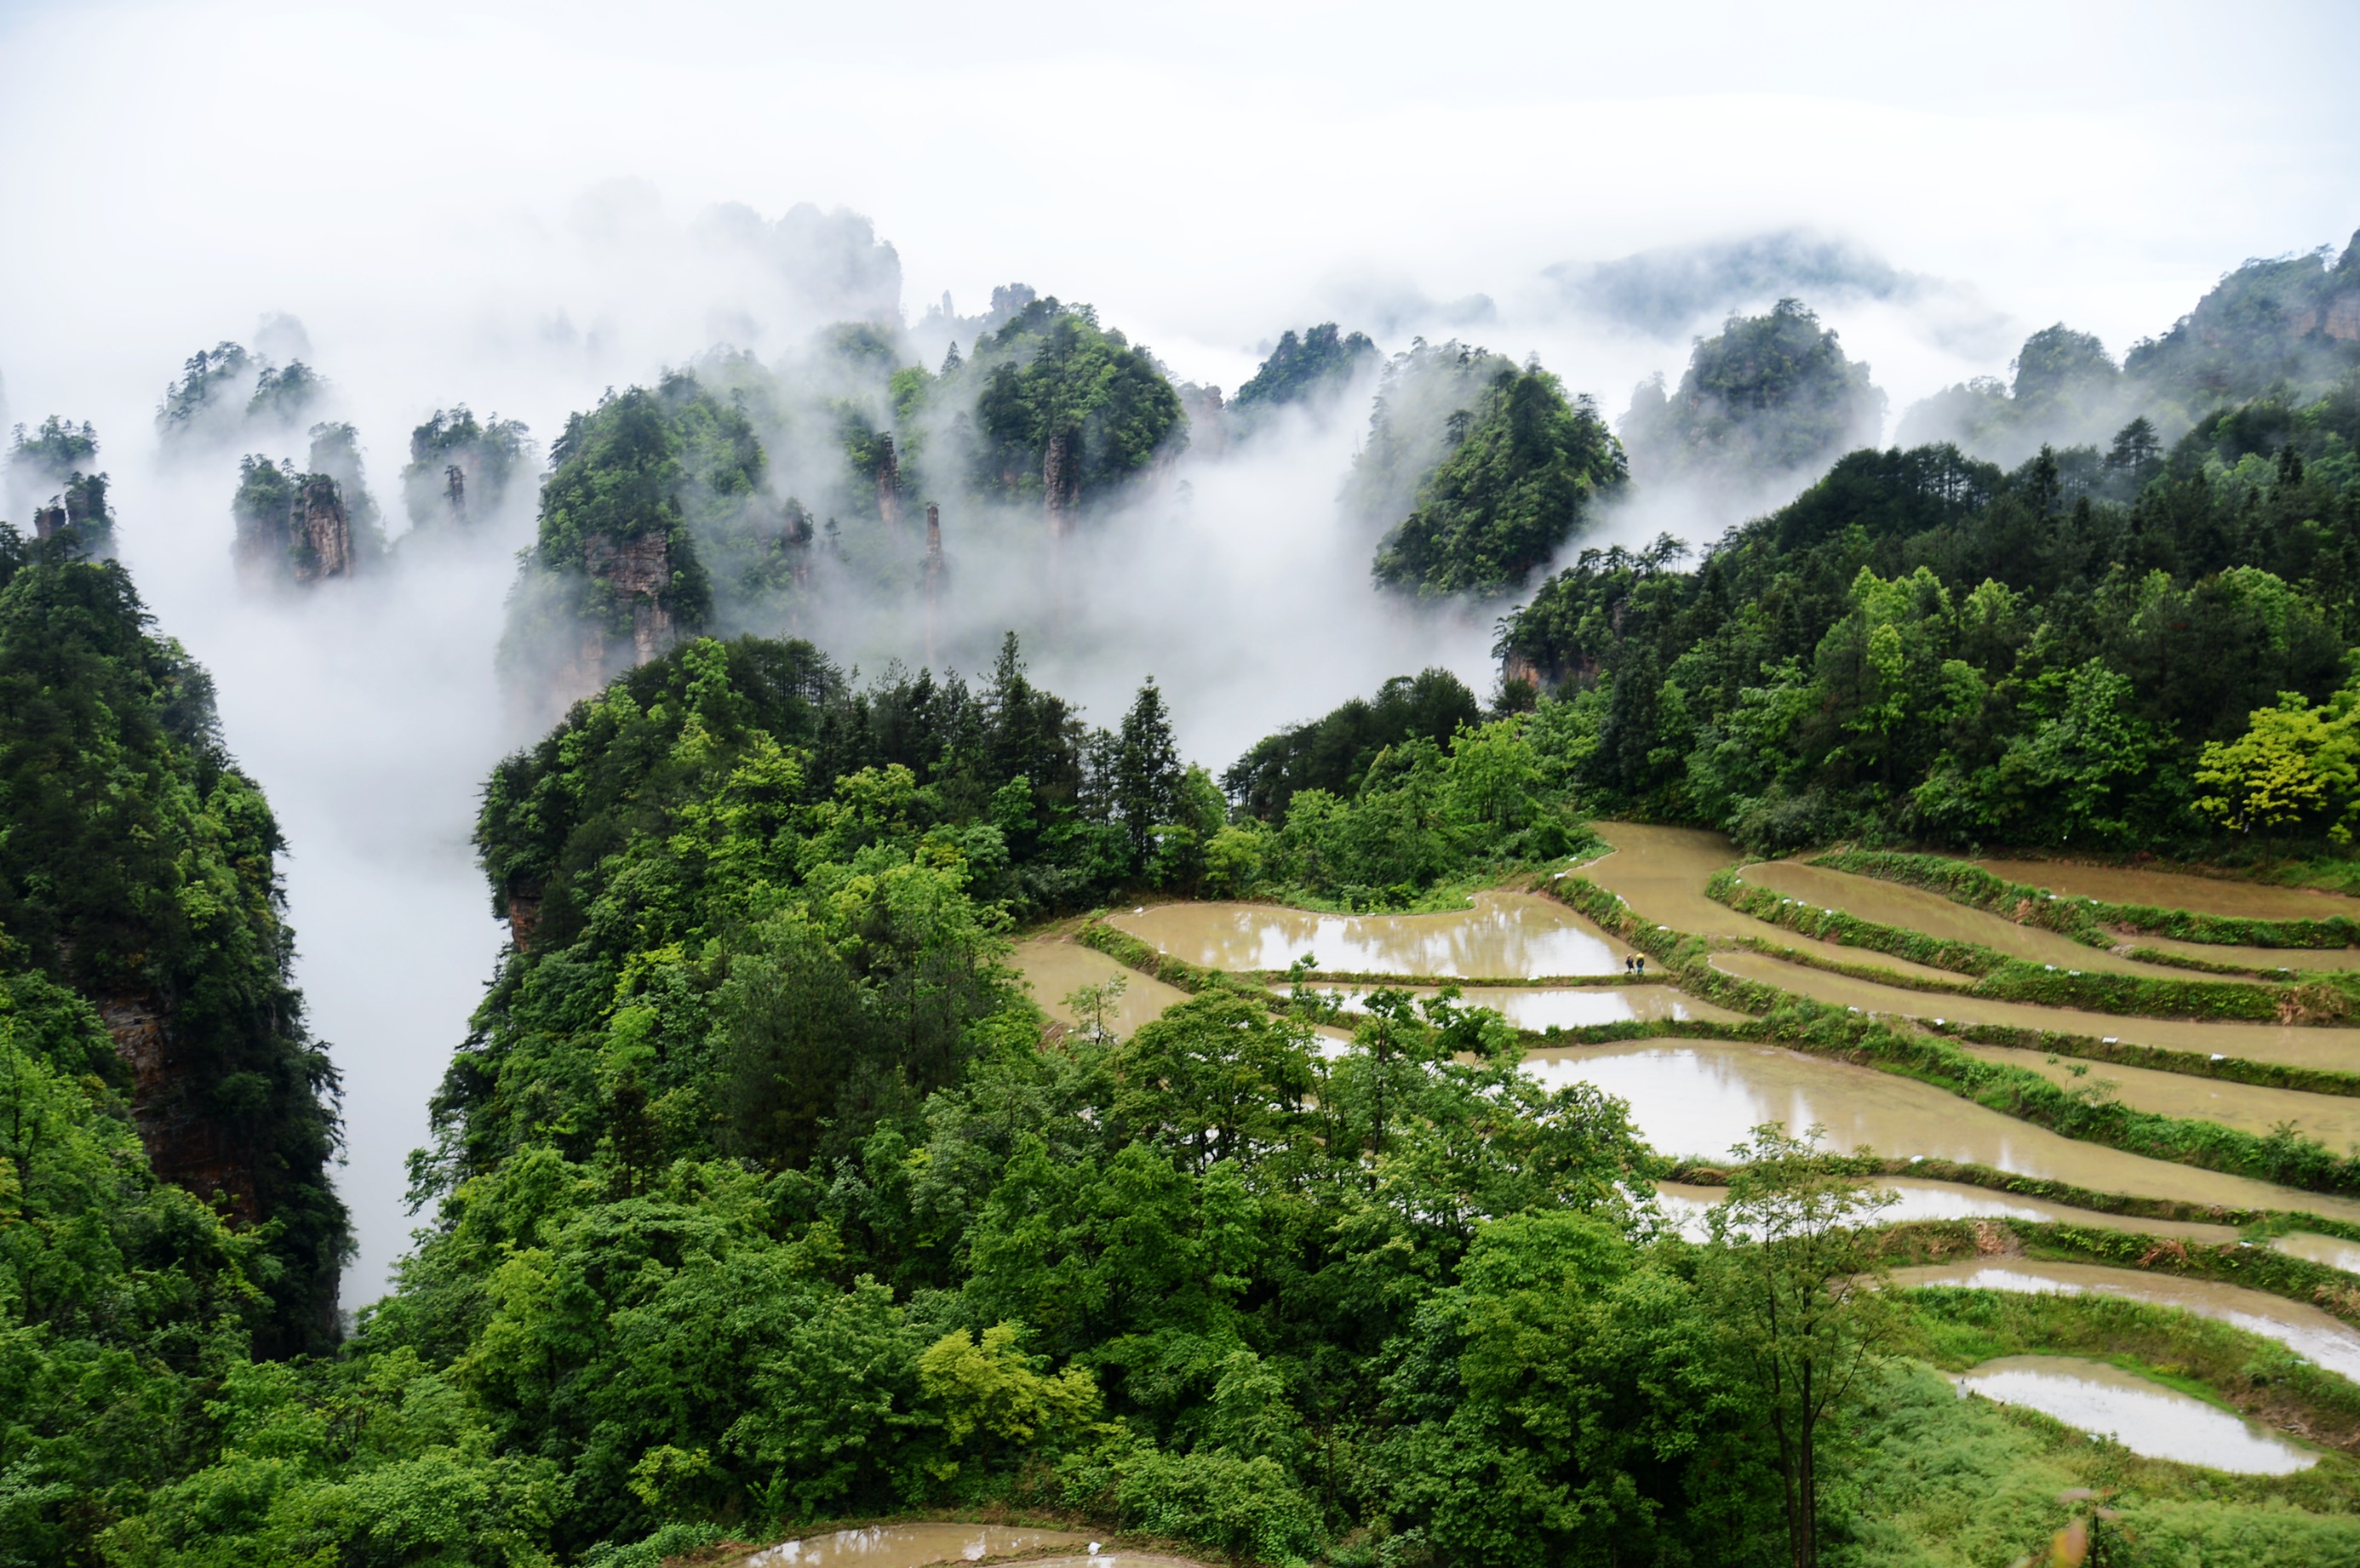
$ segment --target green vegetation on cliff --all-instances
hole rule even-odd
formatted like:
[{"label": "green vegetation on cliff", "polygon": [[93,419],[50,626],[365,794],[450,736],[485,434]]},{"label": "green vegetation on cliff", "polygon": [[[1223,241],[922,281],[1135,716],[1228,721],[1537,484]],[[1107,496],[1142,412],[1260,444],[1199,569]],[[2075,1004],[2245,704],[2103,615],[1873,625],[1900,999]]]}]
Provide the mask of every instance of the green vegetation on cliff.
[{"label": "green vegetation on cliff", "polygon": [[1696,474],[1732,478],[1816,469],[1837,453],[1880,434],[1885,399],[1870,383],[1868,366],[1847,359],[1834,333],[1799,301],[1786,298],[1765,316],[1729,319],[1720,335],[1698,342],[1681,382],[1667,397],[1660,380],[1640,386],[1621,430],[1644,481]]},{"label": "green vegetation on cliff", "polygon": [[1447,417],[1447,451],[1417,490],[1415,508],[1378,545],[1373,570],[1379,583],[1428,593],[1495,593],[1522,584],[1589,522],[1595,504],[1622,486],[1626,475],[1622,450],[1586,397],[1568,403],[1557,378],[1535,366],[1500,370],[1470,405]]}]

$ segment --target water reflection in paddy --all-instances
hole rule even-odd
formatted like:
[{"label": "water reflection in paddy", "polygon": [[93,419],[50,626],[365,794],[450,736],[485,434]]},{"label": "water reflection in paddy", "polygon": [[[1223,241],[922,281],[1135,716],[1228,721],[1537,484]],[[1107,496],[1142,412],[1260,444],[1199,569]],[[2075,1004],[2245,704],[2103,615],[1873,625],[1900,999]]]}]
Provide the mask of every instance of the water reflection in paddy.
[{"label": "water reflection in paddy", "polygon": [[2296,1232],[2274,1237],[2269,1245],[2276,1250],[2351,1273],[2360,1274],[2360,1244],[2308,1232]]},{"label": "water reflection in paddy", "polygon": [[[1879,1223],[1986,1218],[2067,1224],[2127,1231],[2212,1244],[2236,1241],[2239,1231],[2224,1225],[2139,1218],[2074,1207],[2044,1199],[2001,1192],[1960,1183],[1898,1177],[1881,1179],[1876,1184],[1893,1196],[1891,1204],[1879,1212]],[[1689,1237],[1699,1240],[1705,1233],[1704,1212],[1726,1196],[1725,1188],[1662,1181],[1655,1187],[1662,1211]]]},{"label": "water reflection in paddy", "polygon": [[2360,1029],[2343,1027],[2299,1027],[2141,1018],[1945,994],[1924,993],[1831,974],[1754,953],[1732,952],[1713,954],[1710,962],[1722,971],[1828,1003],[1868,1011],[2068,1033],[2180,1051],[2342,1072],[2360,1072]]},{"label": "water reflection in paddy", "polygon": [[1107,1025],[1124,1038],[1186,997],[1186,992],[1124,966],[1111,957],[1071,941],[1038,938],[1016,943],[1013,958],[1039,1006],[1054,1019],[1071,1029],[1081,1025],[1064,999],[1084,985],[1102,985],[1120,975],[1125,982],[1124,993],[1110,1011]]},{"label": "water reflection in paddy", "polygon": [[2325,971],[2360,969],[2360,950],[2346,948],[2273,948],[2188,942],[2140,933],[2124,938],[2125,942],[2208,963],[2237,966],[2267,974],[2283,969],[2300,975]]},{"label": "water reflection in paddy", "polygon": [[2204,1280],[2094,1265],[2009,1259],[2005,1262],[1974,1261],[1894,1269],[1891,1278],[1896,1287],[1943,1285],[2036,1293],[2112,1295],[2176,1308],[2226,1323],[2277,1342],[2344,1377],[2360,1378],[2360,1333],[2319,1309],[2260,1291]]},{"label": "water reflection in paddy", "polygon": [[1633,1122],[1649,1143],[1665,1154],[1721,1160],[1760,1123],[1783,1120],[1792,1132],[1823,1123],[1830,1147],[1846,1151],[1863,1145],[1890,1158],[1923,1157],[1973,1163],[2099,1191],[2229,1207],[2303,1210],[2360,1222],[2360,1201],[2288,1189],[2262,1181],[2156,1160],[2060,1136],[1911,1079],[1767,1046],[1733,1042],[1682,1040],[1534,1050],[1525,1067],[1552,1085],[1585,1080],[1631,1105]]},{"label": "water reflection in paddy", "polygon": [[922,1522],[840,1530],[780,1542],[737,1560],[745,1568],[923,1568],[930,1564],[974,1562],[1063,1547],[1087,1547],[1088,1537],[1069,1531],[952,1523]]},{"label": "water reflection in paddy", "polygon": [[2034,860],[1991,859],[1975,862],[1990,873],[2010,882],[2062,895],[2130,905],[2190,910],[2225,916],[2272,919],[2322,919],[2338,915],[2360,919],[2360,900],[2322,891],[2148,869]]},{"label": "water reflection in paddy", "polygon": [[[1479,986],[1462,989],[1460,1006],[1497,1010],[1514,1028],[1538,1032],[1634,1020],[1710,1021],[1731,1022],[1743,1020],[1742,1015],[1688,996],[1669,985],[1645,985],[1626,988],[1574,987]],[[1324,994],[1339,996],[1346,1009],[1359,1011],[1371,987],[1316,986]],[[1410,994],[1423,997],[1437,994],[1433,987],[1413,987]]]},{"label": "water reflection in paddy", "polygon": [[[1715,873],[1738,862],[1739,853],[1724,835],[1706,831],[1622,822],[1598,822],[1592,826],[1613,848],[1613,853],[1579,868],[1579,875],[1622,898],[1639,917],[1680,931],[1707,936],[1754,937],[1838,962],[1863,963],[1861,951],[1802,936],[1726,907],[1704,895],[1705,885]],[[1959,977],[1948,972],[1878,954],[1873,961],[1883,967],[1920,978],[1955,983]]]},{"label": "water reflection in paddy", "polygon": [[[2017,924],[1994,914],[1972,909],[1929,891],[1797,862],[1770,862],[1746,866],[1741,875],[1745,882],[1817,908],[1829,909],[1862,920],[1917,931],[1939,940],[1973,942],[2014,957],[2069,969],[2145,974],[2176,979],[2187,977],[2184,971],[2120,957],[2105,950],[2089,947],[2052,931]],[[1853,949],[1855,963],[1883,964],[1883,954]]]},{"label": "water reflection in paddy", "polygon": [[2136,1454],[2240,1474],[2287,1475],[2314,1465],[2318,1456],[2199,1399],[2103,1362],[2069,1356],[2017,1356],[1985,1362],[1953,1378],[1960,1388],[1999,1402],[2037,1410],[2078,1430],[2106,1434]]},{"label": "water reflection in paddy", "polygon": [[2201,1118],[2265,1136],[2284,1122],[2341,1154],[2360,1142],[2360,1097],[2330,1095],[2218,1080],[2100,1062],[2079,1062],[2031,1051],[1963,1044],[1961,1048],[1979,1059],[2033,1071],[2069,1089],[2084,1089],[2104,1083],[2113,1085],[2112,1097],[2135,1109],[2175,1116]]},{"label": "water reflection in paddy", "polygon": [[1228,903],[1185,903],[1156,906],[1112,917],[1109,923],[1187,963],[1228,970],[1284,970],[1309,952],[1323,971],[1440,975],[1518,976],[1612,975],[1633,952],[1559,903],[1535,895],[1492,890],[1474,894],[1470,909],[1433,914],[1347,917],[1273,906]]}]

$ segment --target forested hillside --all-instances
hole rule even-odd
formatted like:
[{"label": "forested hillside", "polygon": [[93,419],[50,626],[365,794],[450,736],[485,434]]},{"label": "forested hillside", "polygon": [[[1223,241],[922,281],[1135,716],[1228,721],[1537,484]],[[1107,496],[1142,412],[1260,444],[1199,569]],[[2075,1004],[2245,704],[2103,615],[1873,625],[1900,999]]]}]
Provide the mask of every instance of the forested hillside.
[{"label": "forested hillside", "polygon": [[2165,453],[2143,419],[2125,428],[2107,449],[2047,450],[2008,473],[1942,446],[1852,452],[1791,506],[1732,530],[1684,571],[1680,547],[1587,552],[1501,626],[1507,666],[1576,709],[1573,768],[1592,809],[1711,823],[1765,848],[1859,837],[1941,844],[2219,848],[2272,838],[2342,845],[2354,808],[2351,648],[2360,634],[2360,384],[2348,380],[2322,399],[2259,398],[2212,414]]}]

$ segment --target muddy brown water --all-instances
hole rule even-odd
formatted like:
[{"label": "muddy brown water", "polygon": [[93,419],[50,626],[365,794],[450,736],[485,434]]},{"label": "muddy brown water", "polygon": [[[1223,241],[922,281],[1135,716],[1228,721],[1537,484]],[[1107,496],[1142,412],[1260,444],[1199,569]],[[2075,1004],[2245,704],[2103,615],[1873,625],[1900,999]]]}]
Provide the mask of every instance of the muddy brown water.
[{"label": "muddy brown water", "polygon": [[2360,1029],[2347,1027],[2286,1027],[2264,1024],[2149,1018],[1919,991],[1853,979],[1749,952],[1714,953],[1710,963],[1725,972],[1837,1006],[1858,1007],[1862,1011],[2068,1033],[2187,1051],[2308,1068],[2360,1073]]},{"label": "muddy brown water", "polygon": [[2288,919],[2360,918],[2360,899],[2320,890],[2147,869],[2042,860],[1986,859],[1973,862],[1994,875],[2015,883],[2066,896],[2098,899],[2103,901],[2246,918]]},{"label": "muddy brown water", "polygon": [[[1461,1006],[1495,1009],[1514,1028],[1540,1032],[1554,1028],[1566,1029],[1634,1020],[1737,1022],[1745,1016],[1688,996],[1669,985],[1645,985],[1627,988],[1489,986],[1466,989],[1460,996]],[[1359,1011],[1371,988],[1317,985],[1313,989],[1341,997],[1346,1009]],[[1411,994],[1424,997],[1437,994],[1435,987],[1411,987]]]},{"label": "muddy brown water", "polygon": [[2318,1455],[2204,1400],[2108,1363],[2081,1357],[2032,1355],[2004,1357],[1984,1362],[1951,1378],[1962,1392],[2040,1411],[2079,1431],[2103,1434],[2138,1454],[2239,1474],[2288,1475],[2316,1465]]},{"label": "muddy brown water", "polygon": [[1064,999],[1084,985],[1101,985],[1120,975],[1125,982],[1125,989],[1108,1021],[1114,1032],[1126,1037],[1175,1004],[1187,999],[1187,994],[1166,983],[1131,969],[1108,955],[1066,939],[1037,938],[1017,943],[1013,956],[1038,1005],[1054,1019],[1073,1029],[1082,1026]]},{"label": "muddy brown water", "polygon": [[1911,1079],[1771,1046],[1701,1040],[1670,1040],[1598,1046],[1535,1049],[1524,1067],[1550,1086],[1586,1081],[1629,1104],[1634,1127],[1654,1148],[1666,1155],[1721,1160],[1760,1124],[1780,1120],[1796,1135],[1816,1123],[1826,1126],[1829,1147],[1846,1151],[1863,1146],[1889,1158],[1918,1156],[1972,1163],[2095,1191],[2228,1207],[2307,1211],[2360,1223],[2360,1200],[2294,1190],[2250,1179],[2157,1160],[2056,1134]]},{"label": "muddy brown water", "polygon": [[1890,1279],[1896,1287],[1946,1285],[2038,1293],[2105,1294],[2173,1307],[2230,1323],[2285,1345],[2329,1370],[2360,1380],[2360,1333],[2315,1307],[2259,1291],[2217,1282],[2103,1266],[2009,1258],[1911,1267],[1894,1270]]},{"label": "muddy brown water", "polygon": [[2276,1250],[2350,1273],[2360,1274],[2360,1244],[2307,1232],[2295,1232],[2274,1237],[2270,1244]]},{"label": "muddy brown water", "polygon": [[[2204,962],[2234,965],[2263,972],[2283,970],[2297,974],[2360,969],[2360,948],[2267,948],[2241,945],[2204,943],[2139,934],[2123,938],[2125,943],[2158,950]],[[2182,972],[2189,979],[2201,977],[2201,972]]]},{"label": "muddy brown water", "polygon": [[[967,1563],[1068,1547],[1087,1550],[1092,1543],[1087,1535],[1069,1531],[945,1522],[922,1522],[875,1526],[816,1534],[766,1546],[733,1561],[744,1568],[924,1568],[931,1564]],[[1089,1560],[1110,1563],[1114,1558],[1101,1554]]]},{"label": "muddy brown water", "polygon": [[2099,1062],[2080,1062],[2038,1051],[1963,1044],[1960,1048],[1983,1060],[2028,1069],[2069,1089],[2087,1089],[2103,1083],[2113,1084],[2112,1097],[2135,1109],[2175,1116],[2199,1118],[2267,1137],[2279,1124],[2292,1122],[2300,1132],[2343,1154],[2360,1145],[2360,1097],[2328,1095],[2211,1079]]},{"label": "muddy brown water", "polygon": [[[2112,1214],[1960,1183],[1896,1177],[1880,1179],[1876,1184],[1892,1195],[1892,1203],[1879,1213],[1882,1223],[1983,1218],[2064,1224],[2174,1237],[2209,1244],[2234,1242],[2241,1233],[2234,1226],[2199,1222],[2158,1220]],[[1702,1237],[1704,1213],[1726,1196],[1726,1188],[1666,1181],[1655,1184],[1661,1208],[1692,1238]]]},{"label": "muddy brown water", "polygon": [[1494,889],[1475,893],[1467,910],[1416,915],[1339,916],[1274,906],[1213,902],[1158,905],[1116,915],[1109,922],[1169,954],[1201,966],[1230,970],[1284,970],[1309,953],[1322,970],[1353,973],[1484,976],[1606,975],[1619,971],[1633,951],[1561,904],[1535,895]]},{"label": "muddy brown water", "polygon": [[[1744,881],[1808,905],[1919,932],[1936,939],[1976,943],[2015,958],[2052,964],[2060,969],[2138,974],[2180,979],[2189,978],[2187,971],[2133,960],[2078,943],[2058,933],[2016,923],[1922,889],[1792,861],[1754,864],[1740,873]],[[1853,962],[1874,964],[1885,962],[1883,954],[1858,949]]]},{"label": "muddy brown water", "polygon": [[1579,868],[1576,874],[1620,896],[1639,917],[1676,931],[1709,937],[1753,937],[1843,964],[1871,963],[1914,977],[1957,984],[1962,977],[1946,971],[1807,937],[1732,909],[1705,896],[1703,889],[1712,875],[1737,863],[1741,856],[1726,836],[1707,831],[1622,822],[1598,822],[1592,826],[1614,849],[1611,854]]}]

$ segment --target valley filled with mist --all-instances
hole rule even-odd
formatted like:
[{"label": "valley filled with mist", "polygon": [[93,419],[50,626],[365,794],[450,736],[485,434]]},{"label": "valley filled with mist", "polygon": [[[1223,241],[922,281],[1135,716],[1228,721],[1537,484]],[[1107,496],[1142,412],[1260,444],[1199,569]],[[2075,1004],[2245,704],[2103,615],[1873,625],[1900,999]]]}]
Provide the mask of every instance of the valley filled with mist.
[{"label": "valley filled with mist", "polygon": [[[1931,240],[1938,191],[1888,147],[1857,199],[1740,189],[1743,59],[1709,45],[1700,93],[1590,214],[1503,120],[1568,92],[1526,68],[1404,100],[1390,46],[1348,45],[1358,85],[1271,110],[1276,147],[1333,151],[1320,106],[1388,154],[1305,191],[1229,118],[1143,152],[1187,221],[1142,198],[1093,137],[995,212],[977,173],[1041,107],[884,109],[858,36],[764,31],[804,95],[765,119],[736,95],[649,154],[547,82],[507,103],[481,73],[542,26],[516,12],[460,24],[412,163],[355,130],[393,76],[434,78],[418,35],[366,17],[160,5],[0,24],[48,51],[123,43],[111,105],[232,46],[347,71],[351,120],[278,158],[248,232],[229,219],[219,108],[129,158],[109,114],[81,174],[38,163],[0,182],[15,211],[86,213],[85,266],[46,239],[0,269],[21,310],[0,333],[0,1563],[596,1564],[988,1561],[1424,1564],[2360,1562],[2360,232],[2304,181],[2107,252],[2101,229],[2163,188],[2143,163],[2042,241]],[[1975,161],[2028,129],[1995,114],[1948,142],[1876,92],[1858,112],[2030,230],[2076,198],[2031,176],[2017,204]],[[1430,174],[1420,114],[1439,103],[1514,151],[1524,185],[1471,168],[1453,225],[1373,199]],[[1219,56],[1121,34],[1146,102],[1220,79]],[[940,85],[1008,46],[944,20],[907,44],[909,80]],[[2054,134],[2093,151],[2160,122],[2113,86]],[[646,85],[739,80],[649,33]],[[626,23],[556,57],[619,93]],[[1120,94],[1062,43],[1051,51],[1109,123]],[[1941,79],[1944,113],[1968,115],[1982,46]],[[1783,146],[1835,145],[1791,104],[1769,115]],[[25,133],[57,103],[47,84],[0,115]]]}]

